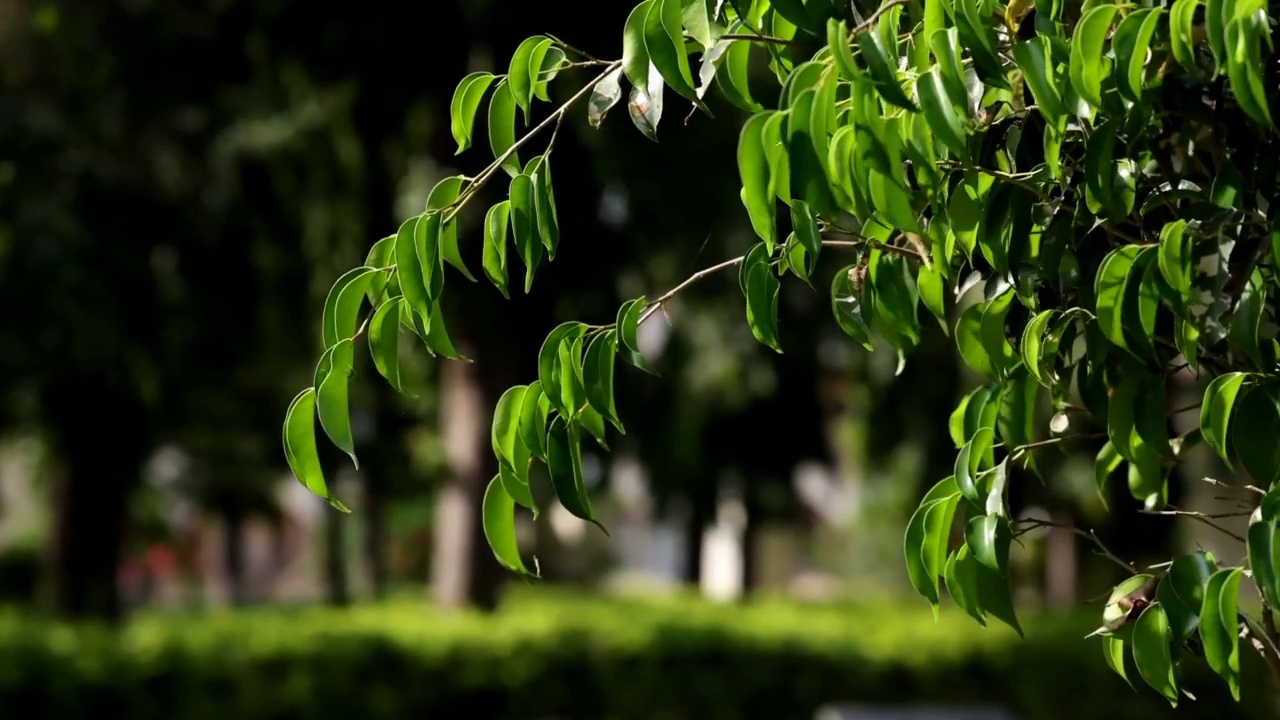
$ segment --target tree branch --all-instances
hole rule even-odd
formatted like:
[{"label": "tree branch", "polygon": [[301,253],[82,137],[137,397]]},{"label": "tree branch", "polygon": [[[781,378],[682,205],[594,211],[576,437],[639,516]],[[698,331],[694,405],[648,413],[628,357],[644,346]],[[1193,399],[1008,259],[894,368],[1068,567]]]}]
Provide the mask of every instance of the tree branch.
[{"label": "tree branch", "polygon": [[1246,516],[1252,513],[1246,512],[1240,512],[1217,514],[1207,514],[1195,511],[1188,511],[1173,509],[1155,511],[1139,510],[1141,514],[1151,515],[1174,516],[1187,517],[1198,521],[1242,543],[1246,543],[1246,539],[1242,536],[1227,529],[1214,521],[1214,518],[1224,518]]},{"label": "tree branch", "polygon": [[720,263],[697,272],[661,296],[650,302],[649,306],[640,317],[639,324],[643,323],[667,302],[689,287],[708,276],[729,268],[737,266],[745,259],[745,254]]},{"label": "tree branch", "polygon": [[1094,544],[1101,555],[1122,567],[1131,574],[1136,574],[1137,570],[1132,564],[1122,559],[1107,548],[1092,530],[1086,531],[1073,525],[1034,518],[1029,518],[1015,522],[1020,523],[1027,523],[1029,526],[1014,534],[1015,538],[1028,531],[1040,528],[1056,528],[1069,530]]}]

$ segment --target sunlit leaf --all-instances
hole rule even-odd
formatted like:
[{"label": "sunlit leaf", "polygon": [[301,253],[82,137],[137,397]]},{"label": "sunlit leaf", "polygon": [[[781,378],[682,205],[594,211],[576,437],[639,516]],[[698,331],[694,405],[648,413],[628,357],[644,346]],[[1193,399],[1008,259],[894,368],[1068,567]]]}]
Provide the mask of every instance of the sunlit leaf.
[{"label": "sunlit leaf", "polygon": [[490,98],[488,116],[490,148],[496,158],[507,156],[501,166],[508,174],[513,176],[519,173],[520,165],[517,152],[512,149],[515,144],[515,128],[517,104],[509,82],[505,79],[498,84]]},{"label": "sunlit leaf", "polygon": [[334,445],[351,457],[354,466],[358,469],[348,407],[348,385],[350,376],[353,370],[353,345],[351,340],[345,339],[334,345],[329,354],[330,360],[327,370],[317,386],[316,393],[316,404],[321,425],[325,433]]},{"label": "sunlit leaf", "polygon": [[538,231],[537,224],[535,182],[529,175],[522,173],[515,176],[510,183],[509,195],[510,199],[510,224],[517,251],[526,267],[524,290],[527,295],[532,287],[532,282],[543,255],[543,246]]},{"label": "sunlit leaf", "polygon": [[634,125],[650,140],[657,142],[657,129],[663,113],[663,91],[665,84],[661,75],[651,63],[649,78],[644,89],[635,84],[630,92],[628,104],[628,111]]},{"label": "sunlit leaf", "polygon": [[617,340],[616,330],[608,330],[593,337],[586,349],[583,361],[583,379],[588,403],[621,432],[626,432],[618,416],[614,402],[614,366],[616,358]]},{"label": "sunlit leaf", "polygon": [[1162,606],[1157,603],[1148,606],[1138,619],[1133,631],[1133,653],[1136,667],[1145,681],[1168,699],[1171,704],[1176,707],[1179,695],[1170,649],[1171,643],[1171,633],[1167,616]]},{"label": "sunlit leaf", "polygon": [[508,224],[510,220],[510,200],[503,200],[490,208],[485,219],[484,241],[482,265],[486,275],[504,297],[509,298],[508,285],[508,265],[507,258]]},{"label": "sunlit leaf", "polygon": [[547,462],[553,488],[562,507],[575,516],[593,523],[605,530],[595,516],[583,481],[581,459],[580,433],[577,424],[567,422],[563,416],[558,416],[549,424],[547,446]]},{"label": "sunlit leaf", "polygon": [[451,132],[457,144],[457,155],[470,147],[474,129],[475,116],[485,94],[495,78],[490,72],[473,72],[464,77],[456,89],[451,104]]},{"label": "sunlit leaf", "polygon": [[739,136],[737,154],[741,185],[740,196],[756,234],[763,239],[771,255],[777,242],[776,217],[776,203],[772,186],[773,181],[764,142],[763,130],[775,111],[766,111],[752,116],[743,126]]},{"label": "sunlit leaf", "polygon": [[323,341],[326,349],[335,345],[339,340],[349,339],[355,335],[359,318],[359,311],[367,291],[376,275],[382,272],[373,268],[362,266],[348,271],[338,278],[328,293],[324,307],[322,319]]},{"label": "sunlit leaf", "polygon": [[1230,461],[1227,454],[1228,430],[1236,399],[1246,377],[1243,372],[1231,372],[1219,376],[1212,381],[1206,389],[1202,401],[1200,420],[1201,429],[1205,442],[1230,466]]},{"label": "sunlit leaf", "polygon": [[778,352],[782,352],[778,339],[777,318],[777,305],[780,286],[778,279],[767,265],[759,264],[751,268],[747,279],[746,304],[747,320],[753,334],[757,340]]},{"label": "sunlit leaf", "polygon": [[403,393],[399,357],[399,333],[401,324],[400,320],[404,298],[391,298],[378,307],[369,324],[368,334],[371,356],[378,371],[394,389]]},{"label": "sunlit leaf", "polygon": [[[666,84],[678,93],[692,100],[697,101],[693,80],[683,37],[681,0],[650,0],[644,26],[644,40],[650,61],[658,70]],[[653,90],[651,77],[648,90]]]},{"label": "sunlit leaf", "polygon": [[291,470],[300,483],[314,494],[329,501],[332,506],[344,512],[349,512],[337,499],[330,496],[319,460],[315,436],[316,396],[314,388],[307,388],[292,399],[287,411],[282,433],[285,455]]},{"label": "sunlit leaf", "polygon": [[497,476],[489,484],[482,500],[482,521],[484,534],[489,545],[500,564],[509,569],[524,574],[530,574],[522,561],[516,539],[514,515],[515,511],[515,504],[511,497],[505,492]]},{"label": "sunlit leaf", "polygon": [[1084,13],[1072,34],[1069,74],[1072,85],[1081,98],[1095,108],[1102,107],[1102,81],[1110,62],[1102,51],[1110,28],[1118,9],[1115,4],[1102,3],[1093,6]]},{"label": "sunlit leaf", "polygon": [[1225,679],[1235,699],[1240,699],[1239,635],[1239,621],[1237,615],[1238,591],[1242,575],[1241,568],[1217,570],[1208,580],[1205,588],[1199,623],[1206,661],[1213,670]]},{"label": "sunlit leaf", "polygon": [[507,84],[516,105],[523,111],[526,124],[530,121],[530,111],[533,93],[535,62],[537,67],[541,67],[541,58],[552,45],[551,39],[544,36],[534,36],[523,40],[511,58],[507,78]]},{"label": "sunlit leaf", "polygon": [[559,242],[559,225],[550,165],[550,153],[546,153],[542,158],[533,175],[536,222],[539,236],[549,259],[554,259]]}]

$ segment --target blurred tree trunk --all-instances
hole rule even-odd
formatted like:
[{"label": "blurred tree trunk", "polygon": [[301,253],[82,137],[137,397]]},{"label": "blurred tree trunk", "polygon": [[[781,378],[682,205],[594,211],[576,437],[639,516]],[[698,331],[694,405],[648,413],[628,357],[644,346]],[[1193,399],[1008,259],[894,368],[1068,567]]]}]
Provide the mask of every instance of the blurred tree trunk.
[{"label": "blurred tree trunk", "polygon": [[345,522],[348,518],[343,514],[325,506],[323,514],[325,526],[325,578],[328,604],[341,607],[350,604],[350,593],[349,578],[345,555]]},{"label": "blurred tree trunk", "polygon": [[[435,531],[431,569],[431,593],[436,605],[446,608],[456,608],[470,605],[491,610],[497,602],[496,584],[498,567],[483,535],[481,519],[481,502],[487,482],[498,471],[489,440],[490,409],[499,397],[492,388],[502,383],[487,366],[483,383],[475,364],[444,360],[440,366],[440,425],[449,469],[437,492]],[[473,350],[459,348],[470,357]]]},{"label": "blurred tree trunk", "polygon": [[713,472],[706,478],[688,483],[690,498],[690,502],[684,542],[685,559],[683,565],[683,581],[696,587],[700,582],[703,566],[703,537],[706,527],[713,521],[716,510],[716,495],[718,491],[718,484]]},{"label": "blurred tree trunk", "polygon": [[364,550],[373,596],[377,599],[385,598],[387,582],[387,567],[386,556],[387,536],[385,515],[386,511],[384,493],[380,490],[379,481],[373,479],[373,468],[369,468],[366,472],[365,500],[363,509],[365,529]]},{"label": "blurred tree trunk", "polygon": [[53,380],[42,392],[42,409],[63,468],[54,493],[54,531],[51,538],[52,578],[52,601],[55,611],[66,617],[118,620],[121,613],[118,580],[128,496],[135,485],[150,443],[141,401],[127,387],[122,390],[111,378],[78,376],[69,379]]},{"label": "blurred tree trunk", "polygon": [[244,514],[240,509],[232,508],[224,512],[224,532],[223,541],[224,565],[232,604],[239,606],[247,604],[248,598],[245,570],[243,537],[244,531]]}]

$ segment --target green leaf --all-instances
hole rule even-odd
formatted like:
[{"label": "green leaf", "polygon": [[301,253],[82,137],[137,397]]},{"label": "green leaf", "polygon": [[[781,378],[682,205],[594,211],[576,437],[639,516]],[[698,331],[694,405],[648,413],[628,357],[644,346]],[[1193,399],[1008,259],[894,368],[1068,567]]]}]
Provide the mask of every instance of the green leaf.
[{"label": "green leaf", "polygon": [[684,0],[682,11],[682,23],[689,36],[701,45],[704,50],[709,50],[715,43],[716,0]]},{"label": "green leaf", "polygon": [[650,58],[645,45],[645,21],[653,1],[645,0],[633,9],[625,22],[623,38],[622,70],[631,84],[647,96],[650,73]]},{"label": "green leaf", "polygon": [[1136,102],[1142,98],[1143,76],[1149,62],[1148,55],[1153,37],[1164,8],[1136,8],[1118,24],[1112,40],[1112,46],[1116,57],[1117,69],[1116,83],[1122,95]]},{"label": "green leaf", "polygon": [[1213,448],[1230,468],[1231,464],[1227,453],[1228,429],[1236,399],[1246,376],[1241,372],[1232,372],[1221,375],[1213,380],[1206,389],[1202,401],[1200,421],[1202,434],[1206,443]]},{"label": "green leaf", "polygon": [[645,298],[642,297],[625,302],[619,309],[616,320],[620,353],[626,361],[642,371],[654,375],[658,375],[640,353],[637,334],[640,319],[647,305]]},{"label": "green leaf", "polygon": [[507,258],[508,224],[510,220],[511,200],[503,200],[490,208],[485,217],[484,243],[482,264],[485,274],[505,298],[509,298],[508,285],[508,265]]},{"label": "green leaf", "polygon": [[1016,354],[1005,333],[1006,321],[1016,296],[1011,288],[992,299],[983,310],[980,322],[980,331],[982,345],[990,360],[992,370],[997,377],[1004,378],[1016,360]]},{"label": "green leaf", "polygon": [[585,334],[587,326],[580,322],[566,322],[558,326],[547,336],[540,350],[538,358],[539,369],[538,376],[542,390],[554,408],[563,415],[573,416],[562,400],[563,395],[560,354],[561,344],[579,339]]},{"label": "green leaf", "polygon": [[428,309],[432,303],[426,287],[423,267],[419,259],[416,228],[419,223],[426,221],[421,217],[411,217],[400,226],[394,248],[399,282],[405,301],[412,307],[418,309]]},{"label": "green leaf", "polygon": [[593,128],[599,128],[604,121],[606,116],[622,97],[622,90],[620,84],[620,76],[622,72],[622,66],[609,73],[593,87],[588,103],[588,123]]},{"label": "green leaf", "polygon": [[869,351],[874,349],[870,328],[863,316],[862,298],[860,293],[855,292],[851,278],[851,273],[855,272],[857,266],[849,265],[837,272],[834,277],[831,291],[832,299],[832,310],[838,324],[843,331]]},{"label": "green leaf", "polygon": [[983,343],[982,331],[983,305],[980,303],[969,306],[960,316],[955,326],[955,338],[962,360],[974,371],[985,376],[994,376],[992,361]]},{"label": "green leaf", "polygon": [[777,317],[777,306],[780,283],[767,264],[757,264],[749,271],[747,280],[746,307],[747,320],[753,334],[758,341],[779,353],[783,352],[778,341]]},{"label": "green leaf", "polygon": [[967,545],[963,544],[950,554],[944,572],[944,577],[947,589],[955,604],[985,627],[986,624],[985,610],[982,606],[978,582],[978,563],[973,557]]},{"label": "green leaf", "polygon": [[1235,414],[1236,420],[1230,436],[1231,442],[1241,463],[1260,487],[1269,487],[1280,478],[1280,443],[1276,442],[1280,435],[1280,387],[1272,384],[1258,387],[1248,392],[1240,402]]},{"label": "green leaf", "polygon": [[1200,0],[1175,0],[1170,11],[1170,40],[1172,53],[1174,57],[1189,73],[1198,74],[1199,68],[1195,59],[1194,20],[1196,8],[1201,4]]},{"label": "green leaf", "polygon": [[382,269],[388,269],[387,273],[377,275],[372,280],[366,294],[371,306],[376,307],[382,303],[387,297],[394,297],[401,294],[398,281],[390,270],[395,261],[396,234],[382,238],[371,247],[364,264],[365,266]]},{"label": "green leaf", "polygon": [[482,522],[484,534],[488,543],[499,563],[508,569],[526,575],[530,574],[520,556],[515,533],[515,502],[504,490],[498,477],[494,477],[488,485],[482,501]]},{"label": "green leaf", "polygon": [[752,97],[749,83],[751,43],[745,40],[722,40],[720,44],[727,46],[721,57],[719,70],[715,73],[715,80],[724,96],[732,103],[746,112],[760,112],[764,107]]},{"label": "green leaf", "polygon": [[1215,569],[1207,554],[1201,551],[1175,558],[1169,570],[1160,581],[1156,593],[1156,600],[1165,610],[1169,622],[1173,647],[1180,647],[1193,636],[1199,626],[1199,617],[1202,605],[1205,585],[1209,577]]},{"label": "green leaf", "polygon": [[955,515],[960,499],[959,494],[952,494],[947,498],[929,503],[924,516],[924,539],[921,549],[923,567],[928,581],[931,585],[931,597],[937,597],[939,589],[938,580],[944,574],[948,551],[948,546]]},{"label": "green leaf", "polygon": [[340,502],[330,496],[319,460],[314,427],[316,415],[316,394],[314,388],[307,388],[296,396],[291,402],[286,413],[282,435],[284,450],[290,469],[301,484],[314,494],[329,501],[334,507],[344,512],[349,512]]},{"label": "green leaf", "polygon": [[773,179],[764,141],[764,128],[776,111],[766,111],[752,116],[744,125],[740,133],[737,154],[741,184],[740,197],[747,210],[752,226],[758,236],[765,242],[768,251],[771,255],[777,242],[776,217],[776,202],[773,190]]},{"label": "green leaf", "polygon": [[1004,77],[1000,60],[996,53],[992,16],[986,2],[980,8],[978,0],[956,0],[954,17],[961,45],[970,51],[977,78],[989,86],[1004,88],[1008,87],[1007,81]]},{"label": "green leaf", "polygon": [[1029,374],[1040,384],[1051,388],[1054,384],[1047,381],[1042,368],[1042,363],[1047,360],[1052,362],[1052,358],[1044,358],[1044,340],[1049,324],[1058,314],[1057,309],[1048,309],[1037,314],[1028,322],[1024,329],[1020,344],[1020,353]]},{"label": "green leaf", "polygon": [[930,129],[945,146],[959,158],[967,157],[966,136],[958,115],[952,102],[948,99],[944,81],[939,67],[933,67],[917,81],[917,95],[926,121]]},{"label": "green leaf", "polygon": [[1165,280],[1183,302],[1190,297],[1193,276],[1192,257],[1192,237],[1185,232],[1187,224],[1185,220],[1179,219],[1165,225],[1161,231],[1158,252],[1158,265],[1161,273]]},{"label": "green leaf", "polygon": [[623,425],[618,417],[614,402],[614,385],[613,381],[617,344],[616,330],[608,330],[595,336],[587,347],[583,362],[583,379],[588,403],[622,433],[626,433]]},{"label": "green leaf", "polygon": [[968,107],[969,101],[965,80],[965,72],[959,44],[958,32],[955,27],[935,30],[929,37],[929,43],[937,65],[937,70],[947,95],[953,107],[962,111]]},{"label": "green leaf", "polygon": [[353,344],[349,338],[340,341],[331,349],[329,367],[317,387],[316,402],[321,426],[333,444],[350,456],[357,470],[359,466],[356,458],[348,408],[348,382],[353,369]]},{"label": "green leaf", "polygon": [[1002,621],[1016,631],[1022,637],[1023,631],[1017,619],[1012,600],[1012,593],[1008,576],[997,572],[982,564],[975,561],[980,600],[983,607],[988,614]]},{"label": "green leaf", "polygon": [[538,234],[550,260],[554,259],[559,240],[559,231],[558,216],[550,168],[550,152],[544,154],[533,175],[535,209]]},{"label": "green leaf", "polygon": [[579,431],[577,423],[568,423],[563,416],[557,416],[551,423],[548,429],[547,452],[548,469],[557,499],[566,510],[575,516],[593,523],[604,530],[594,514],[583,480]]},{"label": "green leaf", "polygon": [[582,337],[562,339],[557,352],[557,363],[555,375],[560,387],[561,403],[556,407],[569,419],[576,419],[586,401],[585,390],[582,380]]},{"label": "green leaf", "polygon": [[368,342],[372,358],[378,371],[397,392],[404,393],[401,377],[399,359],[399,332],[403,298],[392,298],[378,306],[370,322],[368,332]]},{"label": "green leaf", "polygon": [[1115,4],[1103,3],[1094,6],[1083,14],[1072,35],[1069,76],[1076,93],[1091,106],[1099,109],[1102,105],[1102,81],[1108,70],[1109,62],[1104,56],[1103,48],[1109,29],[1119,8]]},{"label": "green leaf", "polygon": [[522,173],[515,175],[510,184],[510,224],[517,251],[526,267],[526,274],[524,288],[526,294],[530,291],[533,279],[543,254],[543,246],[537,231],[536,199],[534,178]]},{"label": "green leaf", "polygon": [[1002,574],[1007,571],[1009,550],[1012,536],[1007,519],[995,514],[989,514],[971,518],[966,526],[965,539],[976,560],[989,568]]},{"label": "green leaf", "polygon": [[454,345],[448,333],[439,301],[433,303],[431,311],[424,315],[413,310],[414,326],[430,352],[434,355],[439,355],[452,360],[470,363],[471,359],[461,354]]},{"label": "green leaf", "polygon": [[1203,643],[1205,658],[1209,666],[1226,680],[1234,698],[1238,701],[1240,696],[1239,639],[1239,623],[1237,614],[1238,592],[1242,576],[1241,568],[1217,570],[1207,581],[1200,616],[1200,632]]},{"label": "green leaf", "polygon": [[500,398],[494,411],[491,429],[491,439],[492,447],[498,459],[510,465],[514,465],[518,430],[524,399],[529,386],[518,385],[507,389]]},{"label": "green leaf", "polygon": [[[515,144],[515,126],[517,105],[509,81],[505,79],[499,83],[490,99],[488,116],[490,148],[496,159],[505,155]],[[520,163],[517,152],[512,151],[502,163],[502,168],[512,177],[520,172]]]},{"label": "green leaf", "polygon": [[551,40],[544,36],[533,36],[523,40],[511,58],[507,78],[507,84],[516,105],[524,112],[525,122],[529,124],[531,103],[533,95],[534,71],[533,62],[536,58],[538,67],[541,65],[541,58],[552,44]]},{"label": "green leaf", "polygon": [[867,65],[869,74],[876,90],[885,101],[895,106],[914,112],[918,111],[917,107],[905,94],[897,76],[896,68],[897,58],[896,54],[891,58],[879,34],[872,32],[862,32],[856,38],[863,58]]},{"label": "green leaf", "polygon": [[490,72],[474,72],[465,76],[456,89],[451,104],[451,132],[458,146],[455,154],[459,154],[470,147],[474,128],[474,120],[481,101],[495,78]]},{"label": "green leaf", "polygon": [[666,84],[678,93],[700,104],[697,98],[683,38],[681,0],[651,0],[644,25],[645,46],[651,63],[657,68]]},{"label": "green leaf", "polygon": [[383,271],[363,266],[348,271],[338,278],[331,288],[324,305],[322,325],[322,335],[325,348],[333,347],[340,340],[349,339],[355,335],[359,318],[359,311],[367,291],[375,276]]},{"label": "green leaf", "polygon": [[1168,618],[1163,607],[1157,603],[1148,606],[1142,613],[1133,629],[1133,651],[1135,663],[1139,673],[1148,684],[1167,698],[1172,706],[1176,707],[1179,696],[1170,649],[1171,643],[1171,633]]},{"label": "green leaf", "polygon": [[822,245],[821,237],[816,216],[805,201],[798,199],[792,201],[791,210],[791,218],[794,231],[799,242],[809,256],[809,262],[816,264]]},{"label": "green leaf", "polygon": [[770,5],[775,12],[789,23],[816,36],[822,32],[822,24],[818,16],[821,11],[817,7],[818,3],[802,0],[771,0]]},{"label": "green leaf", "polygon": [[1235,3],[1230,0],[1206,0],[1206,8],[1204,19],[1206,31],[1205,35],[1215,62],[1215,74],[1222,74],[1224,67],[1229,63],[1229,50],[1227,44],[1225,26],[1229,19],[1227,10]]},{"label": "green leaf", "polygon": [[1261,49],[1261,43],[1264,38],[1270,46],[1268,19],[1261,7],[1256,12],[1243,17],[1239,16],[1227,22],[1225,30],[1225,50],[1227,54],[1227,70],[1232,89],[1242,110],[1257,124],[1270,128],[1274,127],[1269,107],[1269,97],[1264,85],[1265,62]]},{"label": "green leaf", "polygon": [[[941,503],[951,503],[957,497],[955,483],[951,478],[947,478],[934,486],[921,502],[908,523],[904,539],[904,550],[909,576],[913,586],[917,591],[930,601],[936,612],[938,603],[938,589],[937,576],[930,574],[934,568],[927,567],[925,563],[925,553],[934,554],[939,546],[936,529],[934,537],[929,537],[926,528],[926,519],[934,505]],[[935,518],[934,528],[939,527],[941,518]]]},{"label": "green leaf", "polygon": [[1112,635],[1102,636],[1102,644],[1104,652],[1104,658],[1108,666],[1132,687],[1125,669],[1125,651],[1126,643],[1123,638]]},{"label": "green leaf", "polygon": [[1059,89],[1055,81],[1054,66],[1049,38],[1043,35],[1038,35],[1029,41],[1018,43],[1014,48],[1014,56],[1026,82],[1031,90],[1038,108],[1049,125],[1056,127],[1065,117],[1067,111]]},{"label": "green leaf", "polygon": [[1254,366],[1260,368],[1264,367],[1259,340],[1260,328],[1266,305],[1266,288],[1261,271],[1255,268],[1242,291],[1233,317],[1230,322],[1228,333],[1228,339],[1231,345],[1250,359]]},{"label": "green leaf", "polygon": [[[997,429],[1006,447],[1011,452],[1035,441],[1034,429],[1036,424],[1035,412],[1040,386],[1033,377],[1021,370],[1009,374],[1009,378],[1002,386],[999,399],[999,407],[997,419]],[[1028,467],[1033,467],[1032,455],[1025,455]]]},{"label": "green leaf", "polygon": [[[441,217],[440,212],[425,212],[414,229],[413,247],[417,254],[424,287],[429,300],[434,301],[439,298],[443,290],[444,274],[443,263]],[[415,310],[419,309],[411,300],[410,304]]]},{"label": "green leaf", "polygon": [[1107,504],[1107,485],[1111,477],[1124,459],[1111,441],[1107,441],[1101,449],[1095,459],[1095,482],[1099,495],[1105,508]]},{"label": "green leaf", "polygon": [[955,461],[954,470],[955,483],[962,495],[976,506],[985,507],[984,497],[980,489],[978,473],[984,464],[984,459],[990,450],[994,440],[994,431],[989,427],[980,427],[960,450]]},{"label": "green leaf", "polygon": [[949,334],[948,318],[946,310],[945,298],[946,290],[945,285],[946,281],[938,265],[921,266],[917,278],[917,286],[921,302],[937,318],[944,333]]},{"label": "green leaf", "polygon": [[1127,245],[1112,251],[1105,257],[1098,271],[1095,282],[1096,307],[1095,312],[1100,330],[1111,343],[1124,349],[1129,350],[1125,337],[1125,315],[1123,311],[1129,272],[1142,248],[1136,245]]},{"label": "green leaf", "polygon": [[456,202],[464,187],[469,181],[465,176],[457,175],[443,179],[437,183],[428,196],[426,209],[429,213],[440,216],[439,248],[443,259],[451,264],[469,280],[475,281],[474,277],[467,268],[461,257],[458,244],[457,224],[455,219],[444,222],[445,215]]},{"label": "green leaf", "polygon": [[646,137],[657,143],[657,129],[663,113],[663,91],[665,84],[661,75],[651,63],[649,79],[645,89],[634,85],[629,96],[628,111],[634,125]]},{"label": "green leaf", "polygon": [[530,455],[545,461],[547,457],[547,423],[551,408],[550,401],[543,392],[540,381],[535,381],[527,387],[520,407],[517,434],[518,438]]},{"label": "green leaf", "polygon": [[830,54],[841,73],[846,79],[852,81],[863,75],[855,61],[848,39],[847,27],[843,20],[829,18],[827,25],[827,41]]},{"label": "green leaf", "polygon": [[[790,111],[787,125],[788,131],[785,144],[789,165],[790,196],[794,199],[802,199],[811,205],[818,214],[833,215],[837,211],[824,163],[827,156],[825,130],[822,126],[828,113],[827,108],[835,106],[833,96],[829,93],[821,93],[811,87],[799,93]],[[834,77],[822,86],[824,90],[834,90]],[[832,99],[831,105],[820,107],[823,103],[818,98]]]},{"label": "green leaf", "polygon": [[548,46],[539,59],[537,55],[531,56],[531,68],[534,77],[533,90],[533,96],[546,102],[550,102],[549,85],[567,63],[567,57],[564,51],[558,47]]}]

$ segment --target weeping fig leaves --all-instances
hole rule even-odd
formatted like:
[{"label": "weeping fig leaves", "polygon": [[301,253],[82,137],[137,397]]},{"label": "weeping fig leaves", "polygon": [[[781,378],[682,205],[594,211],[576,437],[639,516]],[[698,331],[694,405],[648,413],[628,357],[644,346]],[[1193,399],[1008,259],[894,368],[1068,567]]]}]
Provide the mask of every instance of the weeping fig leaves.
[{"label": "weeping fig leaves", "polygon": [[[738,204],[706,214],[733,253],[670,290],[624,301],[614,316],[552,328],[538,354],[535,375],[500,399],[492,430],[499,471],[484,496],[484,531],[499,563],[519,574],[528,572],[515,541],[518,506],[537,513],[530,476],[545,464],[557,501],[574,516],[597,522],[583,475],[584,436],[608,452],[608,428],[625,429],[614,384],[657,381],[615,369],[619,360],[652,375],[638,344],[641,321],[670,309],[671,298],[712,274],[736,272],[749,331],[759,344],[781,353],[779,309],[802,319],[815,291],[830,291],[829,332],[850,351],[887,349],[900,374],[917,346],[948,348],[967,369],[946,422],[955,450],[949,478],[935,484],[909,519],[903,547],[912,586],[937,609],[943,587],[966,614],[983,624],[994,618],[1022,632],[1014,606],[1010,543],[1029,527],[1011,511],[1010,496],[1030,479],[1057,493],[1057,457],[1093,459],[1095,485],[1105,504],[1128,495],[1152,513],[1166,506],[1191,446],[1200,441],[1267,495],[1248,523],[1243,568],[1219,568],[1207,553],[1191,553],[1142,576],[1104,609],[1103,660],[1118,673],[1178,702],[1183,656],[1202,647],[1209,667],[1240,693],[1240,631],[1259,622],[1240,610],[1240,584],[1249,578],[1268,607],[1280,607],[1276,485],[1280,483],[1280,340],[1276,326],[1280,244],[1280,134],[1275,131],[1276,8],[1262,0],[1175,0],[1159,3],[964,0],[845,4],[824,0],[633,0],[620,32],[619,60],[597,60],[548,35],[533,35],[500,65],[463,76],[449,103],[449,143],[467,165],[441,174],[421,212],[372,244],[360,266],[339,276],[324,302],[314,380],[289,406],[283,436],[286,459],[301,483],[331,503],[316,448],[317,431],[355,460],[349,393],[356,346],[365,341],[376,372],[403,393],[401,329],[419,335],[431,357],[462,359],[445,323],[474,309],[446,299],[446,264],[468,278],[467,251],[480,256],[485,277],[505,296],[510,295],[512,254],[522,262],[527,295],[544,263],[553,263],[572,226],[559,218],[550,157],[575,122],[601,129],[624,97],[634,127],[655,142],[666,102],[685,123],[666,128],[689,175],[707,182],[671,186],[671,192],[719,192],[716,158],[735,163]],[[553,79],[581,82],[545,110]],[[566,209],[582,210],[594,202],[579,185]],[[711,134],[730,134],[730,155],[717,155]],[[744,111],[732,118],[711,118],[709,105]],[[489,209],[482,217],[465,207],[480,196]],[[920,317],[922,304],[951,339]],[[1189,387],[1204,393],[1199,405],[1182,397]],[[658,274],[651,268],[626,271],[634,279]],[[474,155],[486,135],[490,158]]]}]

